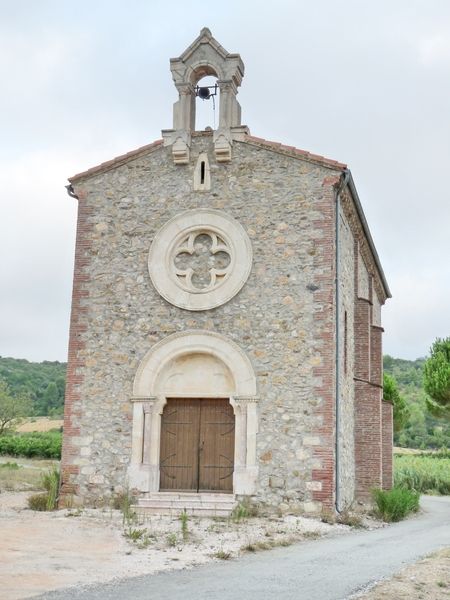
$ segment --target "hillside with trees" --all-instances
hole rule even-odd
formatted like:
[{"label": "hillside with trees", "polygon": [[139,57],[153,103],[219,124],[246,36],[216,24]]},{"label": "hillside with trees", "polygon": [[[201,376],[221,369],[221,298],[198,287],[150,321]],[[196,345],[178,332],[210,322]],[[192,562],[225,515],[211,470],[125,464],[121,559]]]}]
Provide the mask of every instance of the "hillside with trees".
[{"label": "hillside with trees", "polygon": [[[409,413],[403,428],[393,434],[395,444],[403,447],[420,448],[433,448],[450,447],[450,419],[436,417],[427,410],[427,396],[423,388],[423,381],[425,358],[420,358],[413,361],[396,358],[386,355],[384,359],[384,371],[396,381],[400,394],[404,399]],[[66,369],[66,363],[45,361],[37,363],[19,359],[0,357],[0,379],[6,383],[12,396],[17,398],[27,396],[31,401],[31,416],[59,416],[63,413]]]},{"label": "hillside with trees", "polygon": [[384,358],[384,371],[390,375],[396,380],[401,395],[405,400],[410,413],[403,428],[394,434],[394,443],[399,446],[424,449],[433,448],[450,447],[450,423],[448,419],[435,417],[427,409],[427,396],[423,388],[423,376],[426,359],[420,358],[413,361],[395,358],[387,355]]},{"label": "hillside with trees", "polygon": [[18,359],[6,357],[0,357],[0,379],[6,383],[12,396],[17,398],[25,396],[30,397],[32,416],[58,416],[63,413],[66,369],[66,363],[45,361],[38,363],[28,361],[24,359]]}]

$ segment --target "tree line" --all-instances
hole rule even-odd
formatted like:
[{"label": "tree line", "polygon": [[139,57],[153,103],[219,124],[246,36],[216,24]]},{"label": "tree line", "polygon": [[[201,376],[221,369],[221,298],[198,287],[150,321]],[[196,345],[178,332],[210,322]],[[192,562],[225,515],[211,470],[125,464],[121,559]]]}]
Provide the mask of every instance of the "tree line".
[{"label": "tree line", "polygon": [[7,386],[10,396],[17,398],[28,398],[27,416],[59,416],[63,414],[65,386],[66,363],[55,361],[31,362],[27,360],[4,357],[0,357],[0,382]]},{"label": "tree line", "polygon": [[450,338],[436,340],[432,346],[429,359],[421,358],[413,361],[396,358],[388,355],[384,356],[384,397],[394,403],[394,444],[400,446],[420,449],[450,447]]},{"label": "tree line", "polygon": [[[414,361],[384,356],[384,398],[392,402],[394,409],[394,443],[402,447],[421,448],[433,448],[450,447],[450,338],[435,340],[428,359],[420,358]],[[66,363],[56,361],[30,362],[24,359],[0,357],[0,434],[23,416],[43,416],[58,417],[63,414],[66,370]]]}]

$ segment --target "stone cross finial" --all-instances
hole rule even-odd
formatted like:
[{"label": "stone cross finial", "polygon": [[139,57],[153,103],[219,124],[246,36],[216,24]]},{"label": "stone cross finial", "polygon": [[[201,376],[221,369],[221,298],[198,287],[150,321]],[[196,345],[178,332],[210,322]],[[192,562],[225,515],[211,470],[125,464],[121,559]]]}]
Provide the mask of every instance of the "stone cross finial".
[{"label": "stone cross finial", "polygon": [[214,143],[217,162],[228,162],[231,158],[231,148],[233,139],[240,139],[249,131],[241,126],[241,110],[236,98],[238,88],[241,84],[244,73],[244,65],[239,54],[230,54],[215,40],[208,28],[203,28],[197,38],[184,52],[181,56],[170,60],[170,66],[174,83],[178,91],[179,99],[174,105],[173,130],[162,130],[165,146],[172,146],[172,153],[175,164],[187,164],[189,160],[189,150],[191,142],[191,133],[195,128],[195,87],[199,80],[208,75],[216,77],[220,95],[219,124],[218,128],[214,133]]}]

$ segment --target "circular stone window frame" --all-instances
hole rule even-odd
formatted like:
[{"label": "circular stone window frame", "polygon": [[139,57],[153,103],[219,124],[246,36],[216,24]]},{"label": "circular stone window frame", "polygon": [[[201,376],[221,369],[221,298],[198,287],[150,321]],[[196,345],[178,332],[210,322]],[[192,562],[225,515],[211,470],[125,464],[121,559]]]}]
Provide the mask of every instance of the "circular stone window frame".
[{"label": "circular stone window frame", "polygon": [[[247,280],[252,267],[252,249],[250,240],[246,232],[240,223],[224,212],[210,209],[192,209],[184,212],[172,218],[157,232],[149,250],[148,263],[149,274],[154,287],[163,298],[173,305],[186,310],[197,311],[212,309],[228,302],[240,291]],[[230,270],[221,282],[212,289],[199,289],[195,291],[189,291],[178,281],[174,271],[173,259],[176,248],[182,238],[197,230],[201,233],[214,233],[223,239],[228,246],[231,260],[230,265]]]}]

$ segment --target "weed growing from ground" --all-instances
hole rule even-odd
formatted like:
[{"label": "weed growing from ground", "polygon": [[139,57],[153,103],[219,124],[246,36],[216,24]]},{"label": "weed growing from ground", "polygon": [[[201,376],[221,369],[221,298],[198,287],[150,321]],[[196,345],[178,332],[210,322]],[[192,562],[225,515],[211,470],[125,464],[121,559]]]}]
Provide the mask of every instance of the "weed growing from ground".
[{"label": "weed growing from ground", "polygon": [[79,508],[75,510],[70,510],[64,515],[67,517],[78,517],[82,516],[83,511],[81,511],[83,510]]},{"label": "weed growing from ground", "polygon": [[146,548],[155,540],[155,536],[145,529],[134,528],[130,526],[124,531],[123,535],[132,542],[140,549]]},{"label": "weed growing from ground", "polygon": [[336,523],[336,517],[334,513],[328,510],[322,510],[322,512],[320,516],[320,520],[325,523],[332,525]]},{"label": "weed growing from ground", "polygon": [[303,533],[303,537],[307,539],[317,539],[321,537],[321,535],[319,532],[313,531],[306,531]]},{"label": "weed growing from ground", "polygon": [[184,509],[180,514],[179,518],[181,523],[181,529],[182,537],[184,542],[187,542],[189,537],[189,532],[188,525],[189,517],[186,511],[186,509]]},{"label": "weed growing from ground", "polygon": [[237,523],[248,518],[254,517],[258,516],[258,507],[255,505],[247,501],[242,501],[234,508],[231,514],[231,520],[236,523]]},{"label": "weed growing from ground", "polygon": [[213,557],[222,560],[227,560],[231,558],[231,553],[229,552],[227,552],[222,549],[213,554]]},{"label": "weed growing from ground", "polygon": [[171,547],[175,547],[177,544],[177,535],[174,533],[169,533],[166,538],[168,546]]},{"label": "weed growing from ground", "polygon": [[113,498],[112,503],[112,508],[122,511],[122,521],[123,525],[127,524],[129,525],[137,521],[137,515],[133,508],[134,498],[127,488],[125,491],[118,494]]},{"label": "weed growing from ground", "polygon": [[337,522],[340,524],[347,525],[351,527],[359,528],[363,528],[363,521],[361,516],[357,514],[345,510],[340,513],[337,518]]},{"label": "weed growing from ground", "polygon": [[[297,541],[294,537],[284,537],[277,539],[264,541],[260,540],[260,541],[251,542],[241,548],[241,551],[246,552],[253,553],[259,551],[269,550],[278,547],[286,547],[291,545]],[[314,535],[314,532],[308,532],[313,534],[315,538],[319,535]],[[312,537],[310,536],[305,536],[306,537]]]}]

